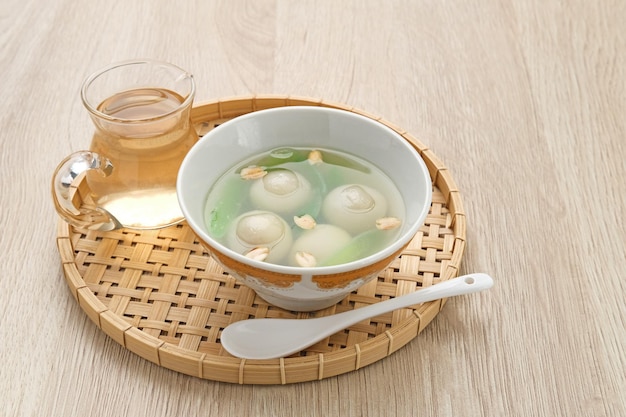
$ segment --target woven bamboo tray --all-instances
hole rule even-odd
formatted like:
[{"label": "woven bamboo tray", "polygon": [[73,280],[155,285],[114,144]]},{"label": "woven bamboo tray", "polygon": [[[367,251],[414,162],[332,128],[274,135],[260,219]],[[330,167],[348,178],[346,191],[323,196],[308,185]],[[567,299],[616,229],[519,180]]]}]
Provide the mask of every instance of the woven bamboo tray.
[{"label": "woven bamboo tray", "polygon": [[91,320],[110,337],[130,351],[162,367],[204,379],[243,384],[286,384],[322,379],[353,371],[387,357],[415,338],[433,319],[444,305],[445,300],[434,301],[379,316],[353,326],[291,357],[271,360],[244,360],[231,356],[220,346],[220,332],[230,323],[247,318],[284,317],[296,319],[333,314],[403,295],[457,276],[464,251],[466,224],[459,193],[449,172],[433,152],[405,131],[383,120],[351,107],[319,100],[281,96],[251,96],[217,101],[196,106],[191,117],[201,135],[227,120],[246,113],[267,108],[296,105],[324,106],[356,112],[380,121],[395,130],[417,149],[427,164],[433,183],[433,202],[425,224],[401,255],[375,280],[371,281],[334,306],[314,313],[297,313],[283,310],[268,304],[247,287],[238,283],[214,262],[185,223],[159,230],[141,231],[126,229],[109,232],[95,232],[76,228],[58,220],[57,241],[66,281],[74,297]]}]

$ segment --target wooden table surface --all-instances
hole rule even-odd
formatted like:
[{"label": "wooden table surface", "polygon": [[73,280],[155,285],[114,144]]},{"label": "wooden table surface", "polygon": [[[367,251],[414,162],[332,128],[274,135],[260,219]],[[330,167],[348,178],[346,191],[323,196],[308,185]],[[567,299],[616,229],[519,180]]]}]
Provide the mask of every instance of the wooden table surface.
[{"label": "wooden table surface", "polygon": [[[312,0],[126,1],[4,0],[0,6],[1,154],[0,263],[0,416],[505,416],[626,416],[626,25],[625,0],[426,1]],[[122,348],[89,320],[66,288],[55,242],[57,217],[49,195],[51,171],[66,154],[87,147],[92,126],[78,96],[81,82],[90,73],[111,62],[145,56],[175,63],[195,74],[198,103],[224,97],[272,94],[315,97],[359,108],[395,123],[430,147],[451,171],[462,196],[467,219],[467,245],[461,272],[481,271],[493,275],[497,285],[488,292],[451,299],[420,336],[389,357],[357,371],[314,382],[281,386],[249,386],[203,380],[164,369]]]}]

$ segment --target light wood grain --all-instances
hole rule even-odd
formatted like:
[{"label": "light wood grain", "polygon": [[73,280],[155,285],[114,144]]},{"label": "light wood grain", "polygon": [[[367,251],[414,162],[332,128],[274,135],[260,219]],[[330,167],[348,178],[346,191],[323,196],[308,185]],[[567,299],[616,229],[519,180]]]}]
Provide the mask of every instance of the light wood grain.
[{"label": "light wood grain", "polygon": [[[147,1],[5,0],[0,6],[0,139],[0,254],[0,364],[0,416],[396,416],[419,415],[456,416],[615,416],[626,415],[626,280],[626,145],[626,1],[573,1],[343,1]],[[420,337],[390,357],[355,372],[317,382],[285,386],[242,386],[218,383],[181,375],[154,365],[125,350],[90,323],[64,284],[55,241],[56,218],[49,195],[50,174],[65,154],[86,147],[91,125],[77,95],[82,79],[105,63],[135,57],[150,57],[175,63],[195,74],[199,101],[238,95],[275,93],[318,97],[360,108],[394,122],[428,145],[450,169],[463,196],[469,234],[462,272],[485,271],[496,277],[496,286],[488,292],[451,300]]]}]

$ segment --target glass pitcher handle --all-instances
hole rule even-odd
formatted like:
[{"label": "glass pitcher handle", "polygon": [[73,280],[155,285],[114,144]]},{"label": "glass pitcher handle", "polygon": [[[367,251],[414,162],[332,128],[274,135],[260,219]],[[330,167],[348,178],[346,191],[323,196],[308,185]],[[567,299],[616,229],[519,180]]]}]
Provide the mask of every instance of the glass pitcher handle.
[{"label": "glass pitcher handle", "polygon": [[110,175],[113,169],[113,165],[108,159],[89,151],[78,151],[65,158],[57,167],[53,175],[52,184],[52,195],[55,207],[59,215],[67,222],[77,227],[91,230],[108,231],[124,227],[113,215],[103,208],[96,205],[91,197],[89,188],[81,187],[81,182],[85,179],[83,174],[90,170],[94,170],[104,176]]}]

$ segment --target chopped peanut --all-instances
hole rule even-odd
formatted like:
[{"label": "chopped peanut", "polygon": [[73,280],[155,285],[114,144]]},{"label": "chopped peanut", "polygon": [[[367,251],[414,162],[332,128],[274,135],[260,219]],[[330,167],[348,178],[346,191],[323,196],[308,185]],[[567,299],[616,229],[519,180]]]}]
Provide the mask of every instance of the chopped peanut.
[{"label": "chopped peanut", "polygon": [[376,227],[380,230],[389,230],[394,229],[400,226],[401,222],[400,219],[393,217],[385,217],[376,220]]}]

